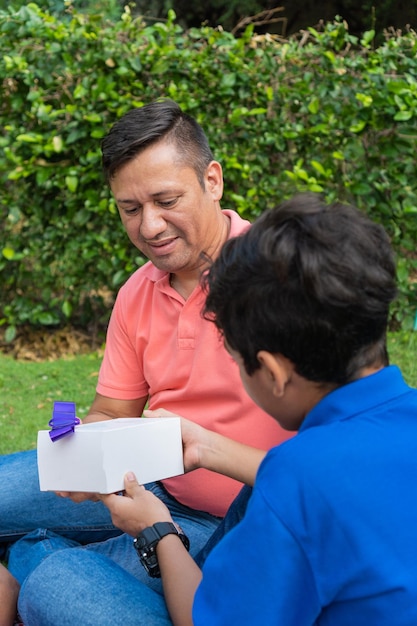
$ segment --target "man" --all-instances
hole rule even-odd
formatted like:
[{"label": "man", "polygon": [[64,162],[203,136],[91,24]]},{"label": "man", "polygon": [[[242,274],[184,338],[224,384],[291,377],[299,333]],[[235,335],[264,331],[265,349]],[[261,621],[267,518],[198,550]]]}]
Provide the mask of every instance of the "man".
[{"label": "man", "polygon": [[[183,113],[176,103],[167,100],[152,103],[129,112],[115,123],[102,144],[104,171],[118,207],[121,219],[130,240],[151,261],[134,273],[119,292],[109,324],[106,347],[97,387],[97,393],[86,421],[140,416],[147,401],[151,409],[164,408],[181,414],[219,433],[266,450],[288,436],[242,392],[238,369],[224,349],[214,327],[200,316],[205,296],[199,284],[200,278],[211,259],[215,258],[226,240],[248,228],[249,224],[232,211],[222,211],[220,205],[223,189],[222,166],[214,160],[204,132],[194,119]],[[112,526],[107,509],[99,502],[83,502],[77,505],[54,494],[39,493],[35,454],[33,450],[0,459],[0,540],[7,544],[37,529],[48,529],[82,545],[121,533]],[[167,503],[174,516],[191,537],[191,554],[196,555],[214,531],[241,487],[239,482],[203,469],[191,474],[170,479],[148,486]],[[127,556],[117,540],[102,544],[102,549],[137,575],[143,575],[135,555]],[[75,493],[72,499],[80,501],[86,497]],[[14,563],[25,568],[23,556]],[[18,578],[24,577],[24,570],[15,572]],[[41,530],[34,537],[45,537]]]},{"label": "man", "polygon": [[[309,626],[320,623],[341,626],[411,626],[417,623],[417,579],[415,575],[417,510],[415,483],[417,475],[417,390],[407,386],[398,368],[387,364],[386,335],[389,306],[396,294],[394,258],[384,229],[353,208],[337,204],[328,206],[311,194],[295,198],[262,215],[246,233],[226,243],[207,275],[206,313],[222,332],[227,350],[237,362],[246,392],[283,427],[299,434],[265,455],[183,419],[184,463],[188,470],[206,466],[255,484],[244,519],[211,551],[201,572],[185,548],[186,540],[174,525],[168,508],[128,472],[125,481],[126,496],[103,496],[116,525],[135,537],[138,554],[149,571],[162,576],[165,600],[112,562],[82,549],[57,553],[43,562],[22,587],[19,607],[30,625],[52,626],[57,613],[54,607],[45,610],[45,599],[54,587],[54,571],[64,571],[65,588],[58,596],[67,607],[65,624],[75,626],[82,615],[83,624],[106,623],[111,595],[112,624],[199,625],[214,626],[218,624]],[[79,578],[86,571],[97,584]],[[85,610],[81,614],[77,597],[82,595]]]}]

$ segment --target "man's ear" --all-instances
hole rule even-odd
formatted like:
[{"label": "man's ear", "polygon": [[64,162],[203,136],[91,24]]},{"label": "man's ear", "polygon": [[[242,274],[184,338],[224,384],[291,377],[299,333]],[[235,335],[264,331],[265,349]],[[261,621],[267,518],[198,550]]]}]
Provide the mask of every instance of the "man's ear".
[{"label": "man's ear", "polygon": [[280,354],[273,354],[264,350],[258,352],[257,357],[264,370],[265,374],[270,381],[272,392],[277,398],[283,397],[287,384],[291,377],[291,373],[293,368],[291,362]]},{"label": "man's ear", "polygon": [[222,167],[220,163],[216,161],[211,161],[207,168],[205,176],[205,184],[207,189],[213,196],[214,200],[218,201],[222,198],[223,192],[223,176]]}]

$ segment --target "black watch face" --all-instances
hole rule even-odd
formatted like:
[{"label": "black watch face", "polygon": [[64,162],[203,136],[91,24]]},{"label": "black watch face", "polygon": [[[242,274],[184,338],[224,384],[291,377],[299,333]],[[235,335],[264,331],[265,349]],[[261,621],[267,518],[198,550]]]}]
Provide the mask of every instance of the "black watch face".
[{"label": "black watch face", "polygon": [[138,536],[140,537],[136,538],[134,542],[137,549],[141,549],[145,547],[147,545],[147,541],[146,540],[143,536]]}]

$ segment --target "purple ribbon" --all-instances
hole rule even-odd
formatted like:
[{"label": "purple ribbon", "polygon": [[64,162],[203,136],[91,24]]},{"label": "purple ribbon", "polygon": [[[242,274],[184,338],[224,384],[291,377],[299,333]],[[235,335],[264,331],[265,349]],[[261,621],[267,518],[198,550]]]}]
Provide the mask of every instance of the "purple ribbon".
[{"label": "purple ribbon", "polygon": [[73,433],[76,425],[80,423],[80,419],[76,417],[76,405],[72,402],[54,402],[54,406],[51,420],[49,421],[49,425],[51,428],[49,435],[53,442],[69,434]]}]

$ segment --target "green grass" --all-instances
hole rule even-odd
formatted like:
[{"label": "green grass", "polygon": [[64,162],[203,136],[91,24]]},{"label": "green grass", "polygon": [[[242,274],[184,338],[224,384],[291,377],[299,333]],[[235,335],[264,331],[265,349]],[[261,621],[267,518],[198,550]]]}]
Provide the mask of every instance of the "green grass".
[{"label": "green grass", "polygon": [[[62,358],[55,361],[35,362],[17,361],[6,355],[0,353],[0,454],[29,449],[36,447],[37,430],[49,429],[48,424],[52,414],[53,402],[56,400],[76,402],[77,414],[81,418],[86,415],[94,396],[101,356],[96,353],[69,358]],[[402,332],[389,335],[389,349],[391,362],[400,365],[407,383],[417,388],[417,332]]]},{"label": "green grass", "polygon": [[68,358],[62,358],[54,361],[34,362],[19,361],[0,353],[0,453],[2,454],[36,447],[37,431],[43,429],[49,429],[48,423],[52,416],[53,402],[57,400],[62,401],[72,401],[76,403],[77,415],[82,418],[88,411],[94,397],[101,357],[96,353]]}]

